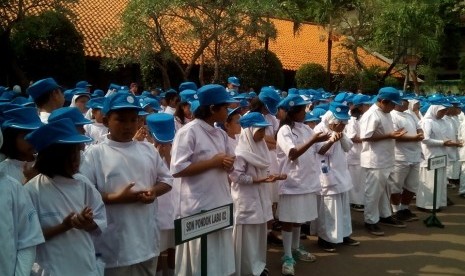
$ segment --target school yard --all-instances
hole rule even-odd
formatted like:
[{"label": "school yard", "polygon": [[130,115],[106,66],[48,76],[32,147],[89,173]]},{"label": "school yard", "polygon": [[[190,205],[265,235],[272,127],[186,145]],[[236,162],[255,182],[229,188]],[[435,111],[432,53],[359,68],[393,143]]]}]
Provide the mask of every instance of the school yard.
[{"label": "school yard", "polygon": [[[442,229],[435,227],[426,227],[423,222],[430,214],[417,211],[413,205],[411,209],[421,220],[413,222],[407,222],[407,228],[401,229],[380,225],[385,233],[385,236],[379,237],[371,235],[365,230],[363,220],[363,213],[352,211],[353,229],[353,238],[361,242],[360,246],[338,246],[336,253],[329,253],[319,248],[317,244],[317,237],[311,235],[302,243],[319,259],[314,263],[306,263],[298,261],[295,268],[295,275],[340,275],[349,276],[374,275],[378,276],[385,275],[442,275],[446,276],[465,275],[465,200],[456,195],[458,189],[448,189],[449,197],[456,204],[437,214],[437,218],[446,226]],[[268,251],[268,267],[272,276],[281,275],[281,265],[282,247],[271,246]]]}]

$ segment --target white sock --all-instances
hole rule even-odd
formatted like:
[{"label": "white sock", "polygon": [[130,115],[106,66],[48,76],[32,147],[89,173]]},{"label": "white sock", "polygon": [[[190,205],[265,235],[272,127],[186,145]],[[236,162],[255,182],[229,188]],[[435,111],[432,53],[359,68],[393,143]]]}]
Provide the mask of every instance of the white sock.
[{"label": "white sock", "polygon": [[391,204],[392,208],[392,209],[394,213],[399,211],[401,208],[400,207],[400,203],[399,205],[395,205]]},{"label": "white sock", "polygon": [[293,232],[290,232],[282,231],[283,247],[284,251],[284,255],[290,257],[292,257],[292,252],[291,248],[292,238]]},{"label": "white sock", "polygon": [[407,205],[401,204],[400,207],[401,210],[404,210],[409,209],[409,205]]},{"label": "white sock", "polygon": [[293,227],[292,230],[292,249],[298,249],[300,245],[300,237],[301,227],[299,226],[297,227]]}]

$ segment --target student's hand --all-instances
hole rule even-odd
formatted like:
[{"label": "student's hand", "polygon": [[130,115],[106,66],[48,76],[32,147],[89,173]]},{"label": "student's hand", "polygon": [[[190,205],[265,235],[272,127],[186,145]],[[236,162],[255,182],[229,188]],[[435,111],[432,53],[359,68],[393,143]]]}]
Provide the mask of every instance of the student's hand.
[{"label": "student's hand", "polygon": [[138,130],[134,136],[133,139],[139,141],[143,141],[146,137],[147,139],[148,133],[146,126],[142,126],[142,127],[138,129]]},{"label": "student's hand", "polygon": [[315,132],[311,139],[314,143],[326,141],[330,138],[330,135],[326,133],[321,132],[317,132],[316,134]]},{"label": "student's hand", "polygon": [[417,133],[419,134],[415,135],[415,140],[418,141],[422,141],[424,138],[424,134],[422,133]]},{"label": "student's hand", "polygon": [[335,142],[340,140],[343,136],[343,133],[341,132],[336,132],[332,134],[330,140],[331,142]]},{"label": "student's hand", "polygon": [[72,212],[66,216],[63,220],[61,224],[65,226],[68,230],[69,229],[73,228],[73,224],[72,221],[73,217],[77,214],[74,212]]},{"label": "student's hand", "polygon": [[145,191],[142,193],[140,195],[139,201],[145,204],[148,204],[153,203],[156,198],[156,195],[154,191],[150,190],[146,191]]},{"label": "student's hand", "polygon": [[395,131],[390,134],[390,138],[395,139],[396,139],[406,134],[408,132],[402,128],[400,129]]},{"label": "student's hand", "polygon": [[233,168],[235,160],[235,156],[229,156],[227,155],[223,160],[223,168],[225,171],[229,171]]},{"label": "student's hand", "polygon": [[234,165],[235,156],[230,156],[224,153],[218,153],[220,154],[216,154],[212,159],[213,165],[214,163],[216,167],[224,169],[226,171],[230,171],[228,170],[232,169],[233,163]]},{"label": "student's hand", "polygon": [[29,166],[28,162],[25,162],[23,165],[23,173],[25,177],[24,182],[25,183],[26,183],[33,178],[39,174],[39,172],[35,169],[33,165]]},{"label": "student's hand", "polygon": [[140,195],[145,192],[143,191],[133,191],[132,188],[134,187],[135,183],[131,183],[126,186],[117,192],[116,193],[112,193],[108,195],[108,199],[111,201],[121,203],[131,203],[138,202],[140,198]]},{"label": "student's hand", "polygon": [[464,145],[460,142],[456,142],[451,140],[447,140],[445,141],[444,141],[443,145],[449,147],[461,147]]},{"label": "student's hand", "polygon": [[92,208],[88,207],[85,207],[79,214],[75,214],[71,219],[71,221],[73,228],[84,230],[88,229],[94,225]]},{"label": "student's hand", "polygon": [[172,144],[168,143],[169,144],[158,144],[156,147],[157,151],[159,152],[160,156],[166,159],[170,156],[172,147]]}]

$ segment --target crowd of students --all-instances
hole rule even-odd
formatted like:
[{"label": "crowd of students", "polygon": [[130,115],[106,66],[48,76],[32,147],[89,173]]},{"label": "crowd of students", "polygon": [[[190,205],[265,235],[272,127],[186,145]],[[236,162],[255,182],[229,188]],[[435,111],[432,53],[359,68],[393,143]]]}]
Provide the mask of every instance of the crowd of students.
[{"label": "crowd of students", "polygon": [[239,78],[229,77],[227,87],[211,83],[199,88],[192,82],[185,82],[176,90],[137,93],[137,84],[128,87],[111,84],[107,92],[95,90],[85,81],[78,82],[75,88],[64,91],[53,78],[40,79],[27,89],[28,97],[1,87],[0,106],[1,136],[0,189],[1,230],[0,275],[163,275],[158,256],[166,251],[166,272],[171,275],[201,275],[201,247],[199,238],[174,246],[174,220],[231,203],[234,207],[233,226],[210,234],[207,238],[208,275],[268,275],[266,252],[270,236],[276,240],[276,220],[280,223],[283,252],[281,274],[294,275],[295,261],[314,262],[317,258],[300,245],[301,225],[309,222],[321,248],[329,252],[336,252],[338,244],[356,246],[361,244],[352,238],[351,209],[364,212],[365,227],[372,235],[385,235],[379,224],[402,228],[418,218],[409,208],[415,195],[417,208],[427,212],[433,209],[434,172],[427,169],[428,159],[447,155],[447,167],[438,169],[437,210],[452,204],[447,197],[447,185],[459,185],[460,196],[465,196],[465,151],[462,146],[465,133],[461,99],[434,94],[428,97],[420,97],[389,87],[382,87],[376,96],[341,92],[336,95],[320,90],[307,89],[303,90],[291,89],[285,93],[270,87],[263,87],[260,92],[239,93]]}]

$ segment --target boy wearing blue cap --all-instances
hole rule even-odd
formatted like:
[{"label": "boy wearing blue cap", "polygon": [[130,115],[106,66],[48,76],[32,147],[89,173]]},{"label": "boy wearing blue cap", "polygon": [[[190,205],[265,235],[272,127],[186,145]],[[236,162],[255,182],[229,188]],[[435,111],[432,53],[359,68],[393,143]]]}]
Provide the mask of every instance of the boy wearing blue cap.
[{"label": "boy wearing blue cap", "polygon": [[80,152],[81,144],[91,141],[91,139],[78,133],[70,119],[65,118],[45,125],[27,135],[25,139],[32,144],[38,153],[34,167],[40,173],[28,182],[25,186],[39,215],[39,219],[46,242],[38,247],[38,253],[37,262],[43,270],[43,275],[96,275],[99,268],[92,239],[91,235],[100,235],[105,229],[107,224],[104,204],[99,193],[86,177],[78,174],[80,161]]},{"label": "boy wearing blue cap", "polygon": [[106,264],[105,275],[155,275],[157,259],[159,255],[159,226],[156,220],[157,204],[157,197],[162,195],[171,189],[172,178],[166,166],[152,144],[146,142],[132,141],[137,130],[138,114],[141,108],[134,95],[126,92],[118,92],[106,98],[103,105],[104,123],[109,129],[109,133],[104,141],[98,144],[90,146],[85,153],[85,160],[82,165],[82,173],[87,176],[100,192],[107,209],[107,215],[109,222],[109,230],[95,240],[97,254],[101,255]]},{"label": "boy wearing blue cap", "polygon": [[326,251],[331,252],[337,251],[335,245],[339,243],[347,245],[357,245],[360,243],[350,238],[352,231],[349,198],[349,192],[353,186],[350,179],[350,175],[347,164],[346,154],[353,145],[352,141],[343,133],[343,131],[350,117],[348,114],[349,109],[346,105],[333,101],[330,105],[330,109],[325,115],[325,120],[315,127],[314,131],[326,133],[332,137],[329,140],[316,145],[317,157],[325,167],[326,171],[322,168],[320,175],[321,191],[318,197],[318,218],[316,219],[318,240],[318,245]]},{"label": "boy wearing blue cap", "polygon": [[[44,239],[38,218],[36,209],[32,205],[31,199],[20,182],[1,172],[0,173],[0,216],[2,220],[0,224],[0,243],[3,247],[0,251],[0,275],[29,275],[35,259],[36,253],[36,246],[43,243]],[[2,135],[0,135],[0,148],[3,144]]]},{"label": "boy wearing blue cap", "polygon": [[[174,231],[175,207],[179,205],[179,179],[174,179],[173,184],[173,189],[169,192],[159,197],[158,198],[158,206],[157,221],[160,227],[160,252],[166,252],[167,256],[166,265],[168,269],[169,275],[174,275],[175,263],[175,244]],[[171,152],[172,144],[175,134],[175,129],[174,116],[166,113],[159,113],[155,114],[147,115],[146,121],[149,131],[153,137],[155,146],[158,152],[165,163],[169,167],[171,160]],[[157,265],[157,276],[163,275],[162,265]]]},{"label": "boy wearing blue cap", "polygon": [[[215,122],[224,123],[228,114],[227,108],[230,102],[235,102],[229,95],[223,85],[209,84],[198,89],[198,96],[200,105],[195,112],[195,119],[177,131],[173,144],[171,164],[170,168],[173,176],[181,179],[181,191],[182,199],[177,209],[180,216],[184,217],[232,203],[228,178],[228,174],[234,166],[234,149],[230,148],[227,134],[222,130],[213,126]],[[234,266],[235,262],[231,228],[208,234],[208,243],[207,256],[208,260],[207,275],[229,275],[235,272]],[[200,240],[196,239],[185,243],[176,247],[176,275],[200,275]]]},{"label": "boy wearing blue cap", "polygon": [[175,90],[170,90],[166,92],[164,99],[166,103],[166,107],[164,110],[164,112],[172,115],[176,112],[176,107],[180,101],[180,97],[179,96]]},{"label": "boy wearing blue cap", "polygon": [[108,133],[108,129],[103,123],[103,118],[104,116],[102,112],[103,104],[105,98],[101,97],[102,98],[95,98],[90,100],[87,104],[91,111],[91,118],[95,121],[91,124],[83,125],[87,135],[93,139],[92,144],[96,144],[102,142],[105,138]]},{"label": "boy wearing blue cap", "polygon": [[379,90],[377,102],[370,107],[360,120],[360,139],[362,140],[361,165],[366,174],[365,183],[365,198],[364,215],[365,227],[371,234],[381,236],[385,234],[378,225],[378,222],[387,225],[395,227],[405,227],[405,225],[394,218],[390,207],[389,197],[387,194],[387,183],[389,175],[393,168],[394,164],[394,152],[395,140],[406,133],[404,129],[394,130],[392,119],[390,113],[396,105],[400,104],[401,98],[397,89],[390,87],[384,87]]},{"label": "boy wearing blue cap", "polygon": [[47,78],[38,81],[34,83],[27,89],[27,93],[32,97],[36,105],[39,110],[39,116],[42,122],[47,123],[49,115],[52,111],[61,107],[64,105],[65,101],[64,95],[60,87],[53,78]]},{"label": "boy wearing blue cap", "polygon": [[234,166],[234,171],[229,175],[232,181],[231,188],[231,192],[234,203],[236,207],[234,211],[234,228],[233,235],[235,244],[236,266],[236,275],[265,275],[268,271],[266,268],[266,256],[267,242],[266,238],[267,230],[267,222],[273,219],[273,216],[268,184],[278,180],[285,179],[285,175],[279,175],[270,173],[270,166],[269,151],[264,141],[266,127],[271,126],[260,112],[249,112],[240,119],[240,123],[242,128],[237,147],[235,151],[236,155],[236,160]]}]

